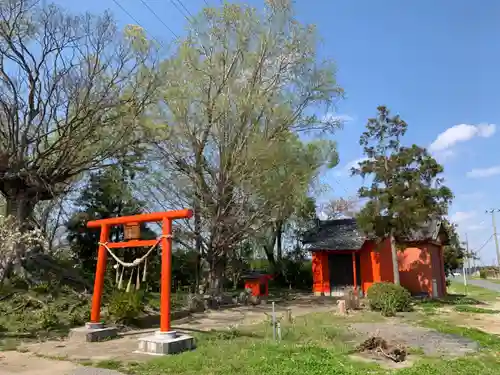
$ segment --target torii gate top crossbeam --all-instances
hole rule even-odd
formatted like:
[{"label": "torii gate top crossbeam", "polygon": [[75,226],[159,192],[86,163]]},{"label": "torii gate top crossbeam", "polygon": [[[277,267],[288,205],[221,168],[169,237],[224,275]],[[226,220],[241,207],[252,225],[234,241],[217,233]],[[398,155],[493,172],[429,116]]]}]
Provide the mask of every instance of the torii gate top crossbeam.
[{"label": "torii gate top crossbeam", "polygon": [[121,225],[131,223],[139,223],[161,221],[165,219],[175,220],[180,219],[191,218],[193,214],[192,210],[188,209],[184,209],[182,210],[178,210],[143,214],[110,218],[90,221],[86,224],[88,228],[98,228],[102,226],[106,226]]}]

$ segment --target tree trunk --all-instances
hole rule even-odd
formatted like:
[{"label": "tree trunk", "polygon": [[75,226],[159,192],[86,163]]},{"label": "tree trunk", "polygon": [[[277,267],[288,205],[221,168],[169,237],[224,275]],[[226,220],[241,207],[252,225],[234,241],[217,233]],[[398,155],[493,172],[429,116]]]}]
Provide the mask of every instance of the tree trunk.
[{"label": "tree trunk", "polygon": [[[13,216],[21,229],[26,229],[29,227],[28,219],[32,214],[34,209],[35,203],[33,200],[27,199],[21,194],[15,195],[6,196],[6,216]],[[8,276],[11,274],[17,261],[24,256],[25,248],[19,246],[15,249],[5,249],[5,252],[0,252],[0,286]]]},{"label": "tree trunk", "polygon": [[223,286],[224,273],[225,267],[223,259],[218,258],[213,260],[210,264],[209,279],[209,293],[218,295],[222,292]]},{"label": "tree trunk", "polygon": [[267,241],[264,243],[263,248],[264,250],[270,266],[273,270],[274,273],[277,270],[279,262],[279,258],[275,256],[274,249],[275,251],[275,247],[277,240],[277,229],[276,231],[274,227],[269,238],[266,238]]},{"label": "tree trunk", "polygon": [[283,229],[283,222],[281,221],[277,221],[276,226],[275,233],[276,239],[277,255],[276,260],[279,264],[282,260],[282,249]]},{"label": "tree trunk", "polygon": [[201,238],[202,225],[200,211],[200,207],[198,199],[196,198],[193,205],[194,211],[194,224],[195,246],[195,250],[197,254],[196,269],[196,282],[195,290],[198,291],[200,283],[201,259],[203,258],[202,249],[202,236]]},{"label": "tree trunk", "polygon": [[391,231],[390,238],[391,252],[392,258],[393,270],[394,278],[394,282],[396,285],[400,285],[399,265],[398,262],[397,249],[394,236]]},{"label": "tree trunk", "polygon": [[6,197],[6,216],[13,216],[21,227],[24,228],[27,224],[28,219],[30,218],[34,210],[36,202],[32,199],[26,198],[22,194],[19,194]]}]

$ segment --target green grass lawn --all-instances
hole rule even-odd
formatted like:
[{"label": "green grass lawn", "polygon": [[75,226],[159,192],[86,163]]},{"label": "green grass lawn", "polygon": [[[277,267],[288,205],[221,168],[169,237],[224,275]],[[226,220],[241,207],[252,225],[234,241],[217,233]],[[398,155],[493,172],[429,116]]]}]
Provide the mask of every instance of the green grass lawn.
[{"label": "green grass lawn", "polygon": [[463,283],[457,282],[452,282],[448,288],[448,293],[453,294],[458,294],[467,295],[467,297],[474,298],[486,302],[493,302],[500,299],[500,293],[483,288],[473,285],[469,284],[466,288]]},{"label": "green grass lawn", "polygon": [[496,312],[495,310],[483,308],[476,306],[500,301],[500,293],[472,285],[468,285],[466,289],[462,283],[452,282],[448,288],[448,294],[446,297],[438,299],[426,299],[416,302],[417,309],[422,311],[429,315],[436,313],[436,309],[447,306],[453,306],[453,309],[458,312],[479,313],[491,314]]},{"label": "green grass lawn", "polygon": [[345,318],[328,313],[318,313],[299,318],[292,324],[283,324],[283,341],[279,343],[272,342],[272,331],[269,324],[264,324],[245,329],[201,334],[196,335],[197,350],[174,356],[156,358],[147,362],[126,364],[109,361],[98,363],[100,367],[113,368],[129,374],[144,375],[177,374],[222,375],[237,374],[244,375],[263,374],[312,375],[316,374],[341,375],[369,374],[374,375],[392,374],[401,375],[435,375],[446,373],[457,375],[469,375],[474,374],[491,375],[500,373],[500,363],[493,352],[500,350],[500,338],[474,330],[460,329],[444,323],[438,324],[422,315],[422,323],[443,332],[457,334],[476,339],[483,347],[482,351],[476,355],[453,360],[448,359],[420,358],[413,367],[394,371],[384,369],[375,364],[352,361],[348,356],[354,346],[352,334],[346,328],[346,324],[358,321],[379,321],[383,319],[378,313],[365,312]]},{"label": "green grass lawn", "polygon": [[[111,361],[92,364],[101,367],[117,369],[124,373],[136,375],[187,374],[206,375],[301,374],[313,375],[318,374],[341,375],[367,374],[376,375],[394,374],[399,375],[437,375],[443,373],[458,375],[480,374],[485,375],[500,374],[500,341],[498,337],[474,329],[460,328],[447,321],[435,307],[446,304],[461,312],[484,314],[488,312],[476,305],[482,301],[491,302],[498,299],[498,294],[475,286],[469,286],[467,297],[455,295],[439,301],[432,301],[420,304],[423,308],[403,319],[447,333],[468,337],[479,342],[483,349],[477,354],[458,359],[436,358],[422,358],[418,348],[410,348],[410,352],[420,357],[411,368],[390,371],[375,364],[354,361],[348,357],[354,346],[353,335],[347,328],[348,324],[359,321],[379,321],[385,319],[378,313],[365,311],[346,317],[342,317],[329,313],[317,313],[298,318],[292,323],[283,323],[283,341],[276,344],[272,339],[272,331],[269,323],[220,332],[196,333],[197,350],[178,355],[156,358],[138,363],[122,363]],[[16,318],[17,328],[26,323],[25,333],[29,334],[34,328],[47,332],[59,321],[63,302],[50,303],[51,314],[45,316],[38,303],[28,300],[33,306],[23,304],[28,301],[25,296],[15,304],[4,305],[4,313],[9,313],[10,319]],[[22,306],[26,316],[22,319],[16,314],[11,313],[15,306]],[[463,285],[454,282],[449,289],[455,293],[464,292]],[[184,296],[180,294],[174,304],[182,305]],[[82,302],[81,311],[86,312],[88,307]],[[35,293],[32,298],[42,298]],[[5,319],[4,328],[9,323]],[[67,325],[76,322],[68,321]],[[32,322],[37,318],[35,326]],[[6,341],[4,349],[8,346]]]},{"label": "green grass lawn", "polygon": [[[119,369],[127,373],[138,375],[155,375],[172,373],[178,375],[197,374],[201,375],[234,374],[246,375],[255,374],[312,374],[352,375],[357,374],[435,375],[446,373],[457,375],[479,374],[484,375],[500,374],[500,359],[497,354],[500,350],[500,338],[478,330],[458,327],[448,322],[437,314],[430,314],[425,309],[417,315],[418,324],[446,333],[467,337],[477,341],[483,349],[477,354],[458,359],[420,358],[413,367],[394,371],[383,369],[377,365],[357,362],[350,359],[348,355],[354,344],[346,325],[355,321],[375,321],[383,318],[376,313],[366,312],[355,317],[344,318],[330,314],[315,314],[299,318],[292,324],[285,324],[283,328],[283,342],[273,343],[271,327],[267,325],[254,326],[249,330],[230,331],[222,333],[200,334],[196,336],[198,348],[194,351],[170,357],[160,357],[144,363],[137,363],[124,366],[118,363],[102,363],[101,366]],[[471,306],[485,302],[491,302],[498,299],[498,294],[475,286],[469,286],[467,296],[451,296],[445,301],[437,302],[455,305],[454,309],[475,313],[487,313],[482,309]],[[464,293],[463,285],[454,282],[450,288],[453,293]]]}]

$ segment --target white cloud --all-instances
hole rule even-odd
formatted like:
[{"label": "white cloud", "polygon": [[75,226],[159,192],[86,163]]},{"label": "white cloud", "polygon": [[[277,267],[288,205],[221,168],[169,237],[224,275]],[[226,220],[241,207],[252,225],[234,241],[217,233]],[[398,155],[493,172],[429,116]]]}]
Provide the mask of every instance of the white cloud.
[{"label": "white cloud", "polygon": [[472,211],[458,211],[451,215],[450,220],[455,223],[461,223],[471,219],[476,216],[476,213]]},{"label": "white cloud", "polygon": [[451,127],[439,134],[429,147],[430,152],[441,152],[450,148],[459,143],[468,141],[476,137],[489,138],[496,132],[496,124],[482,124],[478,125],[460,124]]},{"label": "white cloud", "polygon": [[466,173],[467,177],[472,178],[482,178],[489,177],[500,174],[500,165],[496,166],[485,168],[472,169],[472,170]]},{"label": "white cloud", "polygon": [[434,152],[434,157],[436,158],[439,163],[443,163],[451,159],[456,156],[456,153],[452,150],[442,150],[444,151]]}]

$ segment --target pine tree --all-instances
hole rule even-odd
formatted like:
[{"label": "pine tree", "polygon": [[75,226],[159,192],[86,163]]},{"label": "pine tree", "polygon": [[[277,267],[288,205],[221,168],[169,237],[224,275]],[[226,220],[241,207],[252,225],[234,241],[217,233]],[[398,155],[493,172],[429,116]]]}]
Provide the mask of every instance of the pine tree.
[{"label": "pine tree", "polygon": [[[68,232],[67,238],[73,251],[80,261],[82,268],[90,274],[94,273],[97,259],[97,244],[99,240],[100,230],[87,228],[86,223],[90,220],[104,219],[112,217],[133,215],[142,213],[143,203],[134,197],[130,184],[130,176],[120,167],[112,167],[112,168],[92,174],[76,202],[78,209],[66,224]],[[121,249],[120,256],[126,261],[134,261],[137,252],[141,255],[145,249]],[[122,226],[112,226],[110,230],[110,237],[109,241],[114,242],[123,240],[124,232]],[[141,229],[143,239],[155,238],[155,233],[144,225]]]},{"label": "pine tree", "polygon": [[397,115],[391,117],[388,109],[384,106],[379,106],[377,117],[369,119],[365,131],[360,138],[360,144],[363,148],[366,160],[360,163],[358,168],[352,168],[352,174],[363,177],[372,176],[371,186],[359,188],[359,196],[369,200],[357,215],[357,220],[361,230],[367,235],[379,239],[389,238],[391,243],[394,277],[394,282],[399,285],[399,274],[397,258],[397,245],[409,237],[412,231],[417,229],[424,225],[434,218],[441,219],[447,212],[448,207],[453,197],[451,190],[443,185],[444,180],[441,176],[443,168],[425,149],[414,144],[409,147],[401,146],[401,139],[407,131],[407,123]]},{"label": "pine tree", "polygon": [[462,268],[465,256],[466,250],[460,240],[457,230],[456,225],[452,223],[445,219],[444,224],[448,234],[448,244],[444,247],[443,252],[445,274],[451,275],[453,271]]}]

